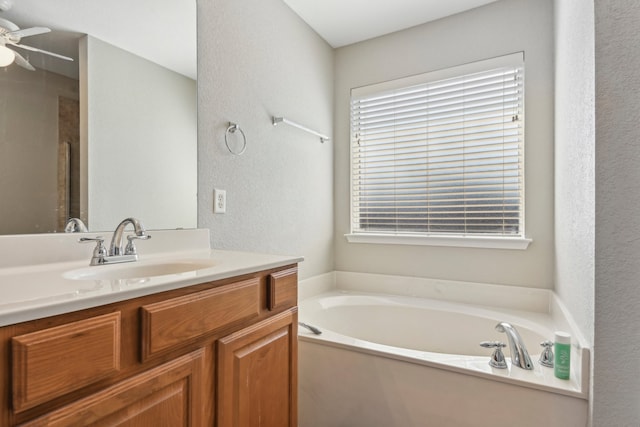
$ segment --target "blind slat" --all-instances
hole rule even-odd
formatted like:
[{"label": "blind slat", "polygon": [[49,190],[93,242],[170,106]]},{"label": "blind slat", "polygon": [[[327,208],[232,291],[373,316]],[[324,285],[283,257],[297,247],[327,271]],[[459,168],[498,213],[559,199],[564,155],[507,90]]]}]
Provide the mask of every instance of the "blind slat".
[{"label": "blind slat", "polygon": [[[351,109],[352,233],[382,232],[399,234],[408,233],[464,234],[504,236],[524,236],[523,180],[524,126],[524,79],[523,64],[496,67],[488,60],[484,71],[433,81],[428,74],[388,83],[393,89],[380,92],[358,89],[364,96],[352,96]],[[404,80],[412,84],[403,87]]]}]

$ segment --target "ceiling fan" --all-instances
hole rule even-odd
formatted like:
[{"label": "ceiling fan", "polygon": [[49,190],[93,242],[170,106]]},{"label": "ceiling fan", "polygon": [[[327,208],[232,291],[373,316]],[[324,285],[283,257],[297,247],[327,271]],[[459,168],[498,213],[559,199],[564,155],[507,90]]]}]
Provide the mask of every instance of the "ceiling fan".
[{"label": "ceiling fan", "polygon": [[20,43],[22,38],[47,33],[51,31],[48,27],[33,27],[24,29],[20,29],[17,25],[10,21],[0,18],[0,67],[8,66],[15,61],[16,64],[28,70],[34,71],[35,69],[16,49],[11,49],[7,46],[15,47],[30,51],[44,54],[64,60],[73,61],[72,58],[30,46],[26,45]]}]

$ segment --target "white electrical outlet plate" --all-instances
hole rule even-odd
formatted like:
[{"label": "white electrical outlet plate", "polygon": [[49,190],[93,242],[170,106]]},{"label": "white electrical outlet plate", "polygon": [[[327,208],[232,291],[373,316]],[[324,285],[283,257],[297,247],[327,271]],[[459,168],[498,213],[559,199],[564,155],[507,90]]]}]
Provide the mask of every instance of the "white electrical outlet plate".
[{"label": "white electrical outlet plate", "polygon": [[214,213],[225,213],[226,211],[226,190],[214,189]]}]

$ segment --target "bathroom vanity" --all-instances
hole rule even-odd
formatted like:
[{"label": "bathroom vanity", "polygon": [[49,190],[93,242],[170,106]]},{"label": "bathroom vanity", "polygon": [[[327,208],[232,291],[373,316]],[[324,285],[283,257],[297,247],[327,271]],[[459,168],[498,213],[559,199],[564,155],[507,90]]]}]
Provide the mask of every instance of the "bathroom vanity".
[{"label": "bathroom vanity", "polygon": [[[83,426],[87,425],[150,426],[234,426],[257,425],[279,427],[297,425],[297,262],[302,259],[220,251],[190,252],[190,259],[211,260],[211,265],[196,272],[180,273],[148,278],[75,280],[83,286],[93,285],[86,293],[60,294],[35,303],[43,306],[38,311],[26,300],[21,311],[10,304],[0,304],[0,318],[4,325],[0,329],[0,403],[0,426]],[[16,286],[49,276],[52,286],[69,286],[68,265],[26,269],[24,274],[0,271],[0,284],[7,287],[14,278]],[[31,319],[11,324],[7,316],[20,317],[25,312]],[[175,259],[174,255],[153,260],[153,265],[162,265],[162,260]],[[39,318],[38,313],[57,313]]]}]

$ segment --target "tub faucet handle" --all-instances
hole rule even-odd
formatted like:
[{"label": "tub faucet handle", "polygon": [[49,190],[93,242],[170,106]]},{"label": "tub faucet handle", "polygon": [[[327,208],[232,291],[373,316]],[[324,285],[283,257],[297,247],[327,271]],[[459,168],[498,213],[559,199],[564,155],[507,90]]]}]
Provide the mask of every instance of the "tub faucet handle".
[{"label": "tub faucet handle", "polygon": [[547,340],[540,343],[540,344],[544,349],[539,358],[539,363],[543,366],[550,367],[554,367],[554,354],[552,349],[554,345],[553,341]]},{"label": "tub faucet handle", "polygon": [[495,349],[489,360],[489,366],[500,369],[507,369],[507,364],[503,353],[502,348],[506,347],[506,343],[499,341],[482,341],[479,345],[485,348],[495,348]]}]

